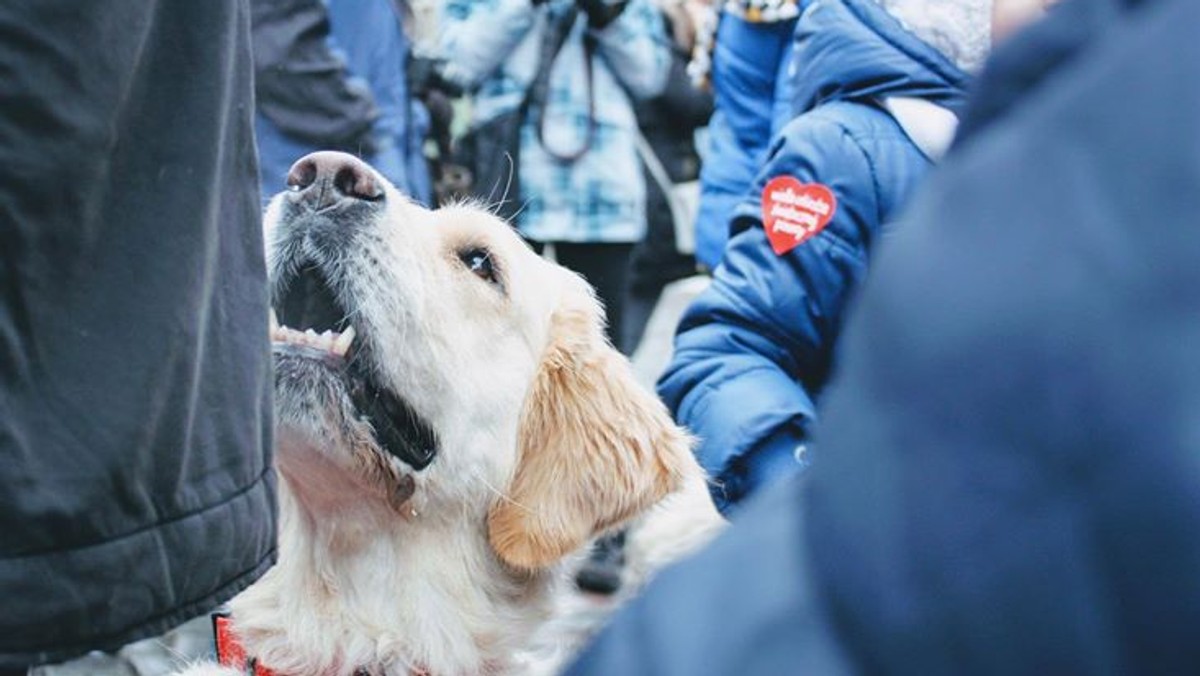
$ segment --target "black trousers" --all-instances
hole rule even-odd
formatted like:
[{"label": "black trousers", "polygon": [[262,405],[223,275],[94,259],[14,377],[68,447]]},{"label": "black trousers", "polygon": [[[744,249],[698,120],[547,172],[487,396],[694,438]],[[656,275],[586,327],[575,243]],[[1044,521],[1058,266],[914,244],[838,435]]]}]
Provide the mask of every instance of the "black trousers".
[{"label": "black trousers", "polygon": [[[625,304],[629,281],[630,257],[634,243],[591,243],[553,242],[555,258],[559,264],[580,274],[595,288],[598,296],[604,305],[608,327],[607,334],[616,347],[628,355],[628,346],[623,345]],[[531,246],[541,255],[548,243],[530,241]]]}]

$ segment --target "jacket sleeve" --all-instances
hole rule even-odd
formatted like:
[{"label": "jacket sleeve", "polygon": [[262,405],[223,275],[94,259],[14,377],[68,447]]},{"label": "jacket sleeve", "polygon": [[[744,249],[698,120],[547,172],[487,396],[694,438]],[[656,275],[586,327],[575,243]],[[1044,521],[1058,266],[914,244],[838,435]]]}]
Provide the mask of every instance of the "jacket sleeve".
[{"label": "jacket sleeve", "polygon": [[676,121],[680,128],[691,129],[705,126],[712,116],[714,107],[712,93],[692,83],[686,71],[687,56],[672,49],[666,84],[661,94],[656,100],[664,114]]},{"label": "jacket sleeve", "polygon": [[320,0],[255,0],[251,5],[256,104],[256,109],[287,135],[315,145],[371,153],[373,149],[370,136],[375,121],[379,115],[374,99],[365,83],[354,79],[343,62],[329,47],[330,25],[326,9]]},{"label": "jacket sleeve", "polygon": [[791,105],[778,81],[784,77],[796,20],[773,23],[752,23],[725,12],[721,17],[712,58],[712,83],[717,109],[709,123],[708,150],[701,172],[701,198],[696,223],[696,253],[698,261],[711,270],[716,268],[728,239],[730,219],[741,198],[762,166],[771,141],[783,124],[776,126],[777,111]]},{"label": "jacket sleeve", "polygon": [[[793,121],[772,146],[767,163],[736,212],[733,237],[711,285],[686,312],[677,333],[673,360],[659,382],[659,392],[677,420],[700,438],[696,455],[718,485],[714,496],[723,510],[777,477],[797,472],[805,460],[807,428],[815,416],[815,401],[829,374],[834,346],[850,295],[865,272],[867,254],[879,224],[878,196],[868,158],[838,123],[809,115]],[[775,254],[762,223],[762,192],[768,180],[789,175],[805,184],[822,183],[832,191],[838,203],[826,227],[782,256]]]},{"label": "jacket sleeve", "polygon": [[535,8],[530,0],[447,0],[443,9],[439,51],[449,57],[442,76],[455,84],[469,90],[476,88],[494,72],[519,44],[535,23]]},{"label": "jacket sleeve", "polygon": [[591,31],[597,42],[600,55],[633,98],[639,100],[652,98],[660,94],[665,86],[671,58],[666,35],[660,13],[649,0],[631,0],[626,8],[617,19],[603,29]]}]

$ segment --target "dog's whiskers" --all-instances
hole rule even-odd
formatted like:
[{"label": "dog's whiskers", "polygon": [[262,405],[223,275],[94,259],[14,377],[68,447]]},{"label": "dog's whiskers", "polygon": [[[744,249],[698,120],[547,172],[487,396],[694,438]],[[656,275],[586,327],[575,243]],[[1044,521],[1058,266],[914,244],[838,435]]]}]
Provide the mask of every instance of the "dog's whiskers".
[{"label": "dog's whiskers", "polygon": [[494,486],[483,477],[476,477],[482,484],[498,498],[503,501],[520,509],[526,513],[532,515],[537,511],[513,499],[508,495]]},{"label": "dog's whiskers", "polygon": [[510,153],[506,152],[505,157],[509,166],[508,174],[503,192],[500,199],[499,204],[503,204],[507,199],[516,170],[514,159]]},{"label": "dog's whiskers", "polygon": [[522,213],[531,202],[531,199],[526,199],[517,210],[510,218],[514,223],[518,216]]}]

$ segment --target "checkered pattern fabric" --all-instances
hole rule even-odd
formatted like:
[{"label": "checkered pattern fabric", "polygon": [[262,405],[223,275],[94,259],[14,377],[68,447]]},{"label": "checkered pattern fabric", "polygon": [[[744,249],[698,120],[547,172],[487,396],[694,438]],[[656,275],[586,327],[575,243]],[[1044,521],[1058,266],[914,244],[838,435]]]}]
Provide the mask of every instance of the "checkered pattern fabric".
[{"label": "checkered pattern fabric", "polygon": [[[649,98],[662,91],[669,63],[668,39],[660,16],[649,0],[631,0],[621,16],[602,30],[591,30],[580,13],[553,65],[544,115],[544,143],[558,155],[572,154],[586,144],[589,124],[584,37],[589,32],[597,45],[592,57],[595,130],[589,152],[570,164],[557,160],[541,145],[531,119],[523,128],[519,172],[524,207],[516,219],[524,236],[536,241],[603,242],[635,242],[645,232],[645,185],[635,146],[636,123],[630,97]],[[519,105],[536,69],[545,27],[553,18],[571,9],[571,0],[552,0],[536,8],[527,0],[447,0],[440,47],[449,61],[445,76],[475,90],[472,123],[482,123]],[[497,198],[505,186],[497,186]]]}]

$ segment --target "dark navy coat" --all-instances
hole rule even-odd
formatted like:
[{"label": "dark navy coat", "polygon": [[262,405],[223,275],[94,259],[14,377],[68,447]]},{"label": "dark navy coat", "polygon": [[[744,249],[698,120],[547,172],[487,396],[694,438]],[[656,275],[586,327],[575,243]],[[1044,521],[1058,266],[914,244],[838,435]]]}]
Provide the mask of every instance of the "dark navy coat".
[{"label": "dark navy coat", "polygon": [[[923,189],[893,240],[883,247],[846,332],[840,372],[828,397],[820,437],[822,458],[800,479],[764,493],[713,547],[663,575],[608,628],[568,673],[573,674],[1062,674],[1194,673],[1200,662],[1200,415],[1200,81],[1200,4],[1190,0],[1145,0],[1127,11],[1115,0],[1064,3],[1054,17],[998,56],[1006,70],[984,75],[985,123],[950,154]],[[1095,16],[1123,13],[1097,30]],[[1053,51],[1014,52],[1040,43]]]},{"label": "dark navy coat", "polygon": [[[803,113],[785,127],[747,197],[737,209],[732,238],[711,287],[688,309],[677,332],[674,358],[659,384],[659,392],[680,423],[687,426],[699,437],[698,458],[719,484],[715,496],[722,507],[735,502],[771,477],[785,476],[800,467],[796,459],[816,410],[816,402],[830,371],[834,347],[850,297],[866,272],[869,254],[884,228],[926,174],[931,163],[879,103],[890,97],[922,98],[948,108],[959,107],[967,76],[934,49],[910,34],[871,0],[840,0],[820,2],[804,13],[796,29],[796,105]],[[828,187],[837,201],[836,210],[824,229],[784,255],[777,255],[764,228],[762,194],[768,182],[782,175]]]},{"label": "dark navy coat", "polygon": [[271,357],[267,333],[268,301],[252,122],[253,90],[249,11],[242,1],[153,2],[40,0],[0,4],[0,617],[0,674],[66,660],[93,650],[114,650],[208,612],[252,583],[276,561],[276,531]]}]

